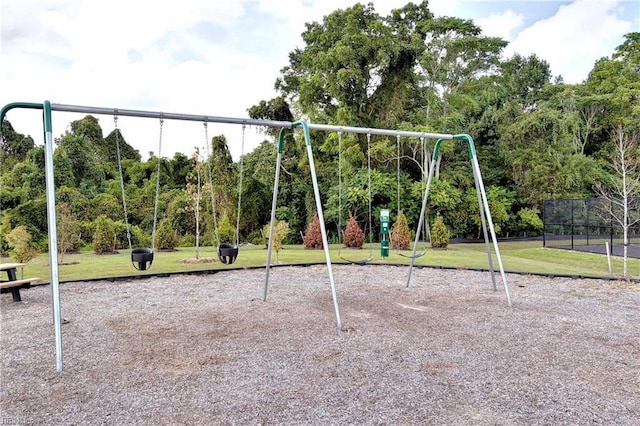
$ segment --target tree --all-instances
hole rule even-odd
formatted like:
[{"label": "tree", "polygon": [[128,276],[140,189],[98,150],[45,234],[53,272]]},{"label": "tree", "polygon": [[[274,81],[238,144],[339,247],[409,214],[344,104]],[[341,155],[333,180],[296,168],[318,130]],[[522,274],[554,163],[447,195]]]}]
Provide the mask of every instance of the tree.
[{"label": "tree", "polygon": [[230,243],[235,244],[235,233],[234,224],[232,224],[228,214],[225,212],[218,223],[218,237],[220,242],[226,243]]},{"label": "tree", "polygon": [[355,121],[365,117],[369,95],[379,83],[379,74],[384,58],[380,53],[383,42],[383,29],[379,15],[374,11],[372,3],[367,6],[357,4],[347,9],[335,11],[324,18],[322,23],[314,22],[308,23],[302,38],[306,45],[304,49],[296,49],[289,54],[290,62],[282,71],[283,76],[276,81],[276,88],[300,104],[303,113],[310,115],[314,120],[321,118],[325,112],[335,116],[335,105],[350,106]]},{"label": "tree", "polygon": [[[289,233],[290,229],[288,223],[283,220],[277,220],[274,226],[273,235],[272,245],[272,249],[276,251],[276,264],[278,261],[279,252],[282,248],[283,242]],[[270,228],[270,222],[263,227],[263,234],[268,237]]]},{"label": "tree", "polygon": [[362,248],[365,240],[365,235],[361,228],[356,219],[352,214],[347,221],[345,231],[344,239],[344,243],[345,247],[350,248]]},{"label": "tree", "polygon": [[116,242],[117,240],[115,223],[110,219],[102,214],[95,221],[95,231],[93,237],[93,249],[95,254],[108,254],[115,253],[116,249]]},{"label": "tree", "polygon": [[114,166],[117,165],[118,157],[118,150],[116,144],[116,136],[120,153],[120,161],[129,159],[139,163],[141,160],[141,156],[138,150],[134,149],[130,144],[128,144],[120,129],[115,129],[104,138],[105,146],[103,153],[103,160]]},{"label": "tree", "polygon": [[66,203],[59,203],[57,207],[56,217],[57,221],[57,239],[59,258],[59,262],[63,264],[64,255],[68,252],[74,252],[79,249],[81,240],[80,235],[80,227],[76,217],[71,211],[70,206]]},{"label": "tree", "polygon": [[[460,124],[460,107],[474,101],[472,97],[460,90],[466,85],[484,75],[493,74],[497,71],[501,52],[508,43],[500,38],[481,36],[482,30],[470,20],[444,16],[424,23],[424,29],[427,33],[426,48],[419,59],[420,73],[426,87],[425,105],[426,123],[440,129],[446,129],[451,133],[458,133],[462,131]],[[443,145],[435,164],[435,178],[439,177],[442,156],[449,146]]]},{"label": "tree", "polygon": [[308,225],[304,238],[304,244],[305,248],[310,249],[319,249],[323,248],[323,244],[321,228],[319,218],[317,213],[315,213],[311,221]]},{"label": "tree", "polygon": [[[284,98],[285,97],[280,96],[267,101],[261,100],[258,105],[251,106],[248,111],[250,118],[255,119],[285,121],[293,122],[294,118],[289,105]],[[279,133],[279,129],[274,127],[269,127],[265,129],[266,133],[276,138]]]},{"label": "tree", "polygon": [[236,177],[236,171],[228,145],[227,138],[223,135],[218,135],[211,138],[211,151],[210,156],[203,165],[202,171],[208,173],[211,169],[211,182],[213,185],[213,192],[209,187],[210,202],[215,204],[217,219],[226,212],[230,212],[232,216],[236,207],[235,202],[236,188],[238,188]]},{"label": "tree", "polygon": [[438,214],[431,228],[431,244],[433,248],[447,248],[449,241],[449,232],[443,220],[442,216]]},{"label": "tree", "polygon": [[38,255],[38,251],[30,246],[32,236],[23,224],[13,229],[6,237],[7,242],[10,248],[10,256],[17,262],[22,263],[26,263]]},{"label": "tree", "polygon": [[199,260],[200,234],[200,215],[202,195],[202,180],[203,164],[200,157],[199,148],[196,147],[192,158],[193,164],[193,169],[187,178],[186,193],[188,194],[190,201],[189,210],[193,212],[194,216],[195,230],[195,258]]},{"label": "tree", "polygon": [[607,109],[605,120],[608,125],[607,129],[614,128],[619,124],[628,125],[632,122],[640,120],[640,67],[637,62],[640,57],[640,32],[625,34],[625,42],[616,48],[615,52],[610,59],[604,58],[598,61],[590,73],[585,85],[591,94],[604,96],[607,101],[605,105]]},{"label": "tree", "polygon": [[510,58],[500,64],[501,73],[500,78],[501,85],[508,99],[513,101],[524,111],[530,111],[535,109],[537,103],[541,100],[545,86],[550,83],[551,75],[550,64],[546,61],[539,58],[534,54],[526,58],[516,53]]},{"label": "tree", "polygon": [[5,119],[2,124],[1,133],[2,137],[0,140],[0,172],[9,171],[16,164],[25,160],[28,152],[35,147],[34,141],[31,137],[15,132],[10,122]]},{"label": "tree", "polygon": [[517,191],[520,202],[534,208],[540,208],[543,199],[581,195],[590,190],[591,183],[595,179],[594,162],[575,150],[571,128],[564,120],[564,116],[561,111],[547,107],[543,107],[530,112],[518,113],[501,126],[501,132],[505,135],[498,144],[499,151],[504,161],[504,167],[509,177],[515,184],[513,190]]},{"label": "tree", "polygon": [[173,228],[170,221],[165,218],[160,223],[157,230],[156,235],[156,241],[155,245],[157,249],[164,250],[174,250],[178,243],[178,236],[176,232]]},{"label": "tree", "polygon": [[391,229],[391,248],[398,250],[406,250],[410,248],[411,239],[411,235],[406,216],[404,214],[402,210],[398,214],[395,222]]},{"label": "tree", "polygon": [[640,217],[637,212],[640,207],[638,200],[635,196],[640,188],[640,158],[638,151],[639,134],[637,130],[628,131],[620,124],[612,133],[612,140],[614,147],[611,154],[611,173],[605,182],[595,184],[595,190],[608,202],[603,204],[606,210],[606,215],[620,225],[623,231],[623,276],[627,276],[629,229],[640,221]]}]

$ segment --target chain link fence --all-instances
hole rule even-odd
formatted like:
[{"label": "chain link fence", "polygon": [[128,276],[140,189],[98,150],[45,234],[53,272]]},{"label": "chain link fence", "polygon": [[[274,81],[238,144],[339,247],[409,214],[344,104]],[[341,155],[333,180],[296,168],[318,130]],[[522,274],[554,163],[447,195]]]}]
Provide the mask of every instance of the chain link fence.
[{"label": "chain link fence", "polygon": [[[569,199],[543,200],[543,221],[544,225],[543,242],[543,247],[557,248],[604,253],[606,252],[606,243],[608,243],[612,254],[621,256],[623,247],[623,230],[620,222],[623,216],[622,206],[602,198],[588,198],[584,199]],[[629,256],[640,257],[640,247],[632,247],[636,244],[640,244],[640,198],[629,198],[629,215],[631,224],[628,237],[630,245]]]}]

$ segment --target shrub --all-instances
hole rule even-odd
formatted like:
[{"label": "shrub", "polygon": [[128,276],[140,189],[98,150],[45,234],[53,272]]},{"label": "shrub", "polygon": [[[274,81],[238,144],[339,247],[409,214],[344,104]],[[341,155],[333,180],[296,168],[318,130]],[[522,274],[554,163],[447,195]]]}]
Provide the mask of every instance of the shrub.
[{"label": "shrub", "polygon": [[349,218],[346,224],[344,239],[344,243],[345,247],[352,248],[362,248],[365,240],[365,235],[354,216],[350,214]]},{"label": "shrub", "polygon": [[116,236],[116,230],[115,223],[105,215],[101,215],[95,220],[96,226],[93,238],[93,251],[97,254],[114,253],[117,239]]},{"label": "shrub", "polygon": [[234,224],[232,225],[229,218],[228,214],[225,212],[223,216],[220,219],[218,223],[218,237],[220,243],[229,243],[234,244],[236,243],[235,238],[235,233]]},{"label": "shrub", "polygon": [[407,219],[403,212],[400,211],[393,226],[391,230],[391,248],[398,250],[407,250],[410,248],[411,240],[411,233],[409,229]]},{"label": "shrub", "polygon": [[195,235],[190,234],[186,234],[180,237],[179,238],[179,242],[178,246],[181,247],[194,247],[195,245]]},{"label": "shrub", "polygon": [[59,262],[63,262],[64,255],[69,252],[74,252],[78,251],[81,242],[80,237],[80,226],[75,216],[67,203],[61,203],[57,205],[57,241],[59,258]]},{"label": "shrub", "polygon": [[311,222],[308,224],[304,238],[304,244],[305,248],[310,249],[319,249],[323,248],[322,236],[319,218],[316,212]]},{"label": "shrub", "polygon": [[[137,225],[132,225],[134,226],[130,226],[130,231],[132,242],[133,247],[150,247],[151,243],[151,234],[144,231]],[[125,230],[125,240],[118,239],[118,242],[126,241],[126,227]],[[120,247],[126,247],[124,243],[120,243]],[[119,221],[114,223],[118,224],[122,222]]]},{"label": "shrub", "polygon": [[257,246],[260,245],[265,245],[266,248],[267,239],[263,236],[263,234],[260,229],[257,229],[253,231],[247,236],[247,242]]},{"label": "shrub", "polygon": [[177,232],[173,228],[169,220],[163,219],[160,224],[156,232],[156,248],[162,250],[174,250],[178,243],[178,239]]},{"label": "shrub", "polygon": [[[284,239],[286,238],[290,231],[289,224],[285,220],[276,221],[274,228],[272,245],[272,249],[276,251],[276,262],[278,259],[279,251],[281,250]],[[270,227],[270,223],[263,226],[263,231],[264,235],[268,238]]]},{"label": "shrub", "polygon": [[32,236],[24,225],[19,225],[10,232],[6,237],[7,243],[11,249],[9,252],[12,258],[17,262],[22,263],[26,263],[38,255],[38,251],[30,246]]},{"label": "shrub", "polygon": [[442,215],[438,214],[431,228],[431,246],[434,248],[445,248],[448,246],[449,238],[449,232],[443,220]]}]

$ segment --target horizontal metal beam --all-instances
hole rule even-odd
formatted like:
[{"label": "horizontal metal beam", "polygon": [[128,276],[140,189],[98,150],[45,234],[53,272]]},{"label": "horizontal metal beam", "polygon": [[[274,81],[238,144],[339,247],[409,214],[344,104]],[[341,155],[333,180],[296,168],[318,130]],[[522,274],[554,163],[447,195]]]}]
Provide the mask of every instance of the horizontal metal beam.
[{"label": "horizontal metal beam", "polygon": [[[51,107],[53,111],[74,112],[92,114],[127,116],[162,119],[172,119],[176,120],[234,124],[282,128],[293,128],[293,123],[288,121],[263,120],[257,119],[226,117],[177,113],[98,107],[58,104],[52,103]],[[426,139],[453,139],[453,134],[448,134],[434,133],[359,127],[349,126],[342,126],[308,123],[309,130],[378,135],[425,138]]]},{"label": "horizontal metal beam", "polygon": [[388,129],[368,128],[345,126],[341,126],[318,124],[308,123],[309,129],[314,130],[331,131],[335,132],[352,133],[377,135],[415,137],[421,137],[427,139],[444,139],[448,140],[454,138],[454,135],[450,134],[433,133],[412,131],[392,130]]},{"label": "horizontal metal beam", "polygon": [[[189,121],[234,124],[282,128],[294,128],[293,122],[285,121],[267,120],[188,114],[140,110],[86,106],[51,103],[51,110],[55,111],[91,114],[111,115]],[[442,139],[449,140],[455,137],[451,134],[435,133],[360,127],[348,126],[342,126],[308,123],[308,129],[322,131],[389,136],[412,137],[430,139]],[[42,104],[28,103],[13,103],[5,106],[2,110],[2,117],[9,109],[18,108],[43,109]]]},{"label": "horizontal metal beam", "polygon": [[213,123],[220,123],[235,124],[283,128],[292,128],[292,123],[285,121],[263,120],[244,118],[223,117],[215,116],[175,113],[125,109],[84,106],[60,104],[51,103],[51,108],[55,111],[84,113],[87,114],[97,114],[151,118],[175,120],[186,121],[193,121]]}]

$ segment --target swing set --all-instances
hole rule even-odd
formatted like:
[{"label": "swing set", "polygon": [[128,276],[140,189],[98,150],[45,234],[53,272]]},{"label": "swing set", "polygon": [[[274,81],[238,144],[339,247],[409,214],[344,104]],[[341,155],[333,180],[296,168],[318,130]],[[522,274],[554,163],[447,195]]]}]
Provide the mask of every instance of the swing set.
[{"label": "swing set", "polygon": [[[340,241],[339,254],[339,258],[349,263],[363,265],[370,263],[373,259],[372,214],[372,196],[371,173],[371,162],[370,147],[371,135],[369,132],[366,136],[367,140],[367,177],[368,199],[368,226],[367,231],[368,238],[369,254],[367,258],[356,260],[352,260],[345,257],[342,253],[343,240]],[[342,203],[343,193],[342,189],[343,185],[342,176],[342,132],[338,131],[338,154],[338,161],[339,165],[338,169],[339,181],[339,196],[338,225],[339,233],[342,237],[343,235],[341,220],[342,216]]]},{"label": "swing set", "polygon": [[[41,103],[16,102],[5,105],[0,111],[0,124],[11,109],[34,109],[43,111],[46,197],[49,247],[57,247],[57,235],[53,155],[54,151],[52,117],[52,111],[105,115],[117,117],[124,116],[159,119],[161,124],[159,149],[162,141],[162,124],[164,120],[198,121],[204,123],[207,146],[210,142],[206,133],[206,124],[210,122],[280,128],[278,139],[265,276],[263,300],[267,300],[275,219],[282,157],[286,132],[301,129],[305,142],[314,195],[321,231],[326,264],[333,302],[337,330],[343,330],[329,248],[311,141],[310,130],[330,132],[365,134],[369,144],[371,135],[416,137],[427,139],[437,139],[433,151],[433,162],[437,157],[441,142],[445,140],[461,141],[467,144],[474,176],[489,265],[495,291],[496,282],[489,237],[497,260],[508,305],[512,305],[492,219],[473,141],[469,135],[463,134],[458,135],[316,124],[301,120],[293,122],[172,113],[60,104],[45,101]],[[62,371],[63,367],[58,258],[57,249],[49,250],[50,279],[51,283],[56,353],[56,371]],[[159,176],[159,170],[156,179],[156,199],[154,209],[154,226],[151,249],[132,249],[132,261],[137,269],[144,270],[151,266],[153,258]],[[410,262],[406,286],[409,287],[415,259],[419,256],[417,250],[421,229],[424,219],[434,168],[430,167]],[[237,257],[239,221],[236,221],[235,244],[223,243],[219,244],[219,255],[232,264]],[[370,149],[368,149],[369,189],[371,193],[370,174]],[[241,205],[241,191],[238,191],[238,213]],[[126,210],[126,198],[123,191],[123,210]],[[369,222],[371,222],[371,207],[369,207]],[[121,174],[121,188],[124,188]],[[239,189],[243,183],[240,178]],[[207,177],[212,176],[210,169]]]},{"label": "swing set", "polygon": [[158,160],[154,204],[154,211],[152,232],[151,241],[151,248],[132,248],[130,225],[128,218],[128,213],[126,199],[126,194],[122,164],[119,137],[120,132],[118,128],[118,115],[114,114],[115,139],[116,145],[116,152],[121,190],[122,201],[126,231],[127,240],[133,266],[138,270],[143,271],[149,269],[153,263],[154,253],[158,206],[160,182],[160,168],[163,126],[164,120],[160,118],[160,124],[158,150]]},{"label": "swing set", "polygon": [[[369,256],[363,259],[354,260],[346,257],[342,254],[343,242],[344,236],[340,241],[339,254],[339,258],[349,263],[363,265],[371,262],[374,258],[373,254],[372,223],[372,202],[373,196],[372,191],[371,168],[371,133],[367,133],[367,179],[368,201],[368,225],[365,229],[368,236]],[[342,205],[343,197],[342,132],[338,130],[338,189],[339,193],[338,198],[338,228],[340,237],[344,235],[342,228],[342,220],[343,210]],[[391,235],[389,209],[382,209],[380,219],[381,249],[381,256],[384,258],[389,256],[389,246]],[[397,154],[396,160],[397,168],[396,172],[397,188],[397,214],[399,215],[401,211],[400,161],[401,157],[400,142],[400,133],[396,135]],[[423,239],[425,246],[418,252],[410,254],[403,253],[399,248],[396,252],[398,255],[409,259],[423,257],[426,253],[426,229],[424,229],[424,234]],[[421,148],[423,155],[423,170],[425,170],[427,162],[425,148],[425,138],[420,136]],[[423,171],[423,178],[425,174]]]},{"label": "swing set", "polygon": [[239,231],[241,214],[242,198],[243,176],[244,148],[245,142],[246,124],[242,124],[242,131],[241,148],[239,172],[237,208],[236,221],[236,226],[234,232],[234,242],[220,242],[219,231],[217,220],[216,207],[213,180],[213,174],[209,158],[210,154],[209,148],[211,144],[208,134],[208,125],[207,118],[205,118],[203,124],[205,132],[205,142],[207,158],[207,162],[208,180],[210,192],[210,199],[214,224],[214,236],[216,241],[218,258],[223,264],[233,264],[238,257],[240,244],[239,239]]},{"label": "swing set", "polygon": [[[155,238],[158,219],[158,205],[160,190],[160,181],[162,142],[164,118],[160,118],[159,123],[158,161],[156,175],[153,221],[151,239],[151,248],[132,248],[131,227],[129,222],[124,178],[119,137],[120,133],[118,126],[118,116],[116,112],[114,119],[116,154],[118,167],[122,201],[127,240],[133,266],[141,272],[150,268],[154,259]],[[246,125],[242,125],[242,133],[241,152],[239,174],[236,225],[234,233],[234,243],[226,242],[220,243],[217,220],[215,197],[213,183],[213,174],[210,161],[207,161],[207,172],[214,225],[214,232],[218,257],[223,264],[232,264],[237,260],[239,249],[239,228],[241,213],[241,204],[243,177],[243,160]],[[208,127],[206,117],[204,123],[207,160],[209,160],[210,151],[209,146],[211,142],[208,136]]]}]

